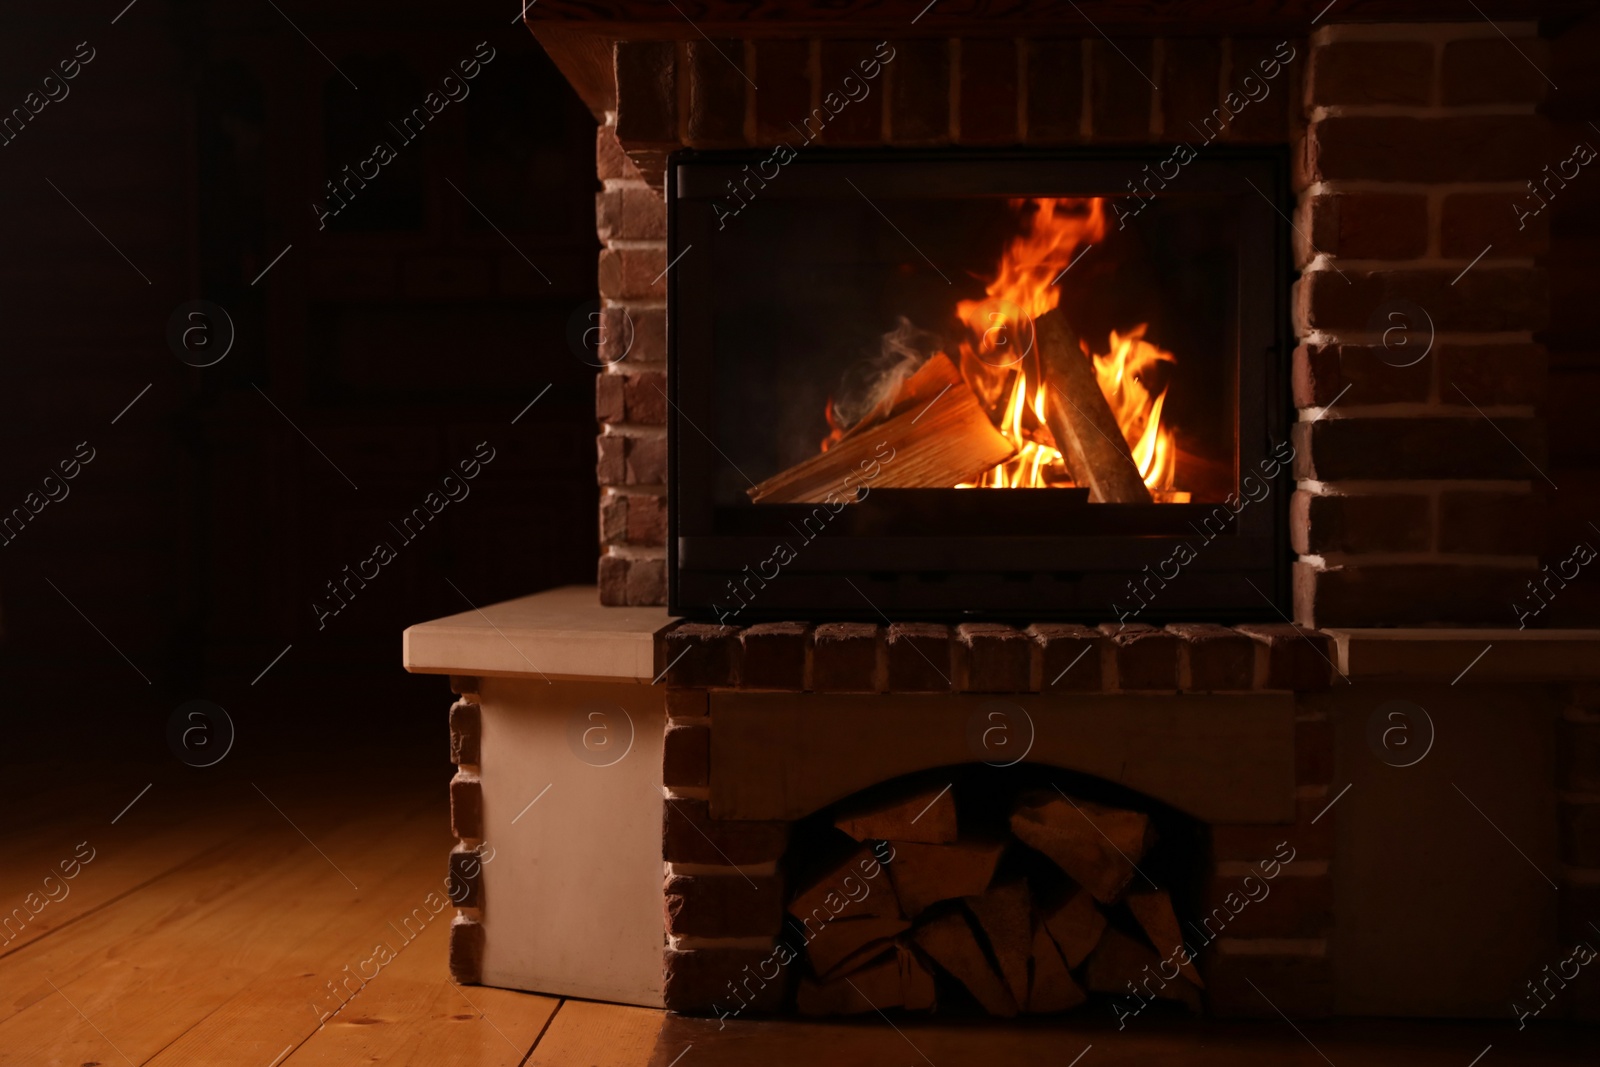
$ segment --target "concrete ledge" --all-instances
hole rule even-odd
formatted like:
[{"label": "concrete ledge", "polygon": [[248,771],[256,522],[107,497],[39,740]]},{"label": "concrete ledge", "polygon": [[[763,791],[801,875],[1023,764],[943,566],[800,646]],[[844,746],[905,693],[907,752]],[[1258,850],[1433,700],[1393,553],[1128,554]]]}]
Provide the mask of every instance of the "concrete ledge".
[{"label": "concrete ledge", "polygon": [[662,607],[604,607],[594,586],[569,586],[494,604],[408,627],[403,633],[403,664],[409,672],[504,677],[622,680],[649,683],[655,678],[655,635],[673,620]]},{"label": "concrete ledge", "polygon": [[1351,679],[1423,680],[1467,684],[1514,682],[1541,682],[1556,683],[1600,679],[1600,629],[1533,630],[1463,629],[1324,629],[1334,639],[1340,673]]}]

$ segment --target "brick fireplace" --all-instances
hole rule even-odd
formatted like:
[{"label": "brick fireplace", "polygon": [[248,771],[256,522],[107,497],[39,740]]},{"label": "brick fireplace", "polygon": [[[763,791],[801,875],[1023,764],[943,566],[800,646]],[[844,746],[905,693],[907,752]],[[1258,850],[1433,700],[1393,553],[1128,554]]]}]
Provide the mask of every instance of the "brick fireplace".
[{"label": "brick fireplace", "polygon": [[[1205,844],[1188,857],[1198,889],[1178,918],[1206,915],[1281,848],[1292,852],[1270,895],[1196,950],[1207,1012],[1216,1016],[1493,1015],[1600,906],[1594,632],[1521,629],[1522,613],[1558,588],[1541,564],[1545,508],[1549,216],[1535,207],[1560,189],[1545,167],[1567,158],[1542,113],[1549,48],[1536,22],[1374,21],[1378,5],[1354,3],[1215,24],[1198,3],[1158,24],[1128,25],[1098,4],[1100,34],[1077,16],[988,18],[933,9],[849,24],[779,7],[765,23],[710,5],[670,22],[642,15],[595,21],[576,5],[529,8],[530,26],[598,116],[600,332],[598,475],[602,489],[599,618],[515,601],[488,636],[463,616],[413,629],[407,667],[457,676],[452,732],[457,857],[513,831],[512,775],[588,790],[595,762],[529,751],[490,756],[491,722],[541,714],[557,725],[598,705],[622,710],[650,765],[632,764],[637,796],[585,817],[588,835],[660,825],[660,853],[628,868],[631,980],[507,961],[562,940],[518,901],[556,892],[537,875],[484,864],[452,945],[457,978],[717,1014],[788,1010],[798,978],[768,972],[795,892],[796,829],[886,784],[982,760],[971,744],[972,718],[998,699],[1026,718],[1029,764],[1092,777],[1194,818]],[[1095,620],[834,619],[815,613],[739,626],[667,618],[671,514],[668,168],[672,152],[793,145],[814,127],[816,149],[1266,147],[1288,154],[1293,281],[1282,365],[1293,459],[1276,488],[1287,501],[1286,598],[1221,621],[1145,624]],[[1450,945],[1485,908],[1514,919],[1481,960]],[[1406,730],[1428,725],[1422,757],[1395,756],[1383,714],[1398,701]],[[846,101],[832,89],[869,60],[880,65],[864,96]],[[1563,1002],[1564,1015],[1596,1018],[1600,989],[1592,980]],[[551,853],[610,869],[551,828]],[[468,632],[524,654],[465,651]],[[637,957],[652,907],[661,932]],[[1456,967],[1475,974],[1453,985],[1431,976]],[[1487,851],[1515,837],[1522,861]],[[625,631],[629,663],[605,662]]]}]

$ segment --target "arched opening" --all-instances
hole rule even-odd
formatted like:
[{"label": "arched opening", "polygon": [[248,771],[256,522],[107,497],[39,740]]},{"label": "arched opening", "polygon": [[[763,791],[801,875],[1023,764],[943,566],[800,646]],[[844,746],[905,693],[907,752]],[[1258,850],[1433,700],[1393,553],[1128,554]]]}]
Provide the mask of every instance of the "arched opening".
[{"label": "arched opening", "polygon": [[809,1015],[851,1014],[879,1010],[1006,1016],[1077,1011],[1121,1018],[1135,1013],[1200,1012],[1204,985],[1197,954],[1205,939],[1203,905],[1212,867],[1207,825],[1171,806],[1105,779],[1032,762],[1005,767],[976,763],[929,769],[876,784],[795,822],[784,864],[790,890],[781,944],[787,947],[793,1009]]}]

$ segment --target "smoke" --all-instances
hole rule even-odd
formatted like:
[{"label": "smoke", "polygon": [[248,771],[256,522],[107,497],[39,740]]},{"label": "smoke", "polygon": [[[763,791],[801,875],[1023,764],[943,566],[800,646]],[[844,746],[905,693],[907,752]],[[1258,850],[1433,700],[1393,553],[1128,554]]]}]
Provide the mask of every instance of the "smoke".
[{"label": "smoke", "polygon": [[879,352],[852,365],[842,377],[833,404],[834,415],[841,427],[850,428],[870,417],[879,418],[888,413],[906,380],[928,359],[942,349],[938,334],[917,328],[904,316],[897,316],[897,327],[881,336]]}]

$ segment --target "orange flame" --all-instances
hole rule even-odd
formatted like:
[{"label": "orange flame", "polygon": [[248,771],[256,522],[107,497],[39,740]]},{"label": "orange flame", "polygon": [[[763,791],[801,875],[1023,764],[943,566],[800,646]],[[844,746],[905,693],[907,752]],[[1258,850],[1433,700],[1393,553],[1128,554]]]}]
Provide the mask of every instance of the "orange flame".
[{"label": "orange flame", "polygon": [[[1062,295],[1057,285],[1088,246],[1103,240],[1107,231],[1103,198],[1089,198],[1041,198],[1011,202],[1018,210],[1033,208],[1024,231],[1009,242],[984,299],[958,302],[955,312],[973,336],[960,344],[962,370],[975,393],[993,411],[999,411],[998,428],[1017,448],[1015,456],[981,476],[979,486],[1003,488],[1042,488],[1071,479],[1045,421],[1046,405],[1051,402],[1043,382],[1031,382],[1028,372],[1032,320],[1057,307]],[[1158,500],[1187,500],[1189,494],[1172,491],[1177,449],[1170,429],[1160,423],[1166,387],[1152,392],[1151,375],[1160,363],[1176,363],[1176,356],[1142,339],[1147,325],[1140,323],[1126,334],[1110,333],[1111,352],[1094,355],[1085,344],[1085,355],[1092,359],[1098,381],[1144,481]]]}]

